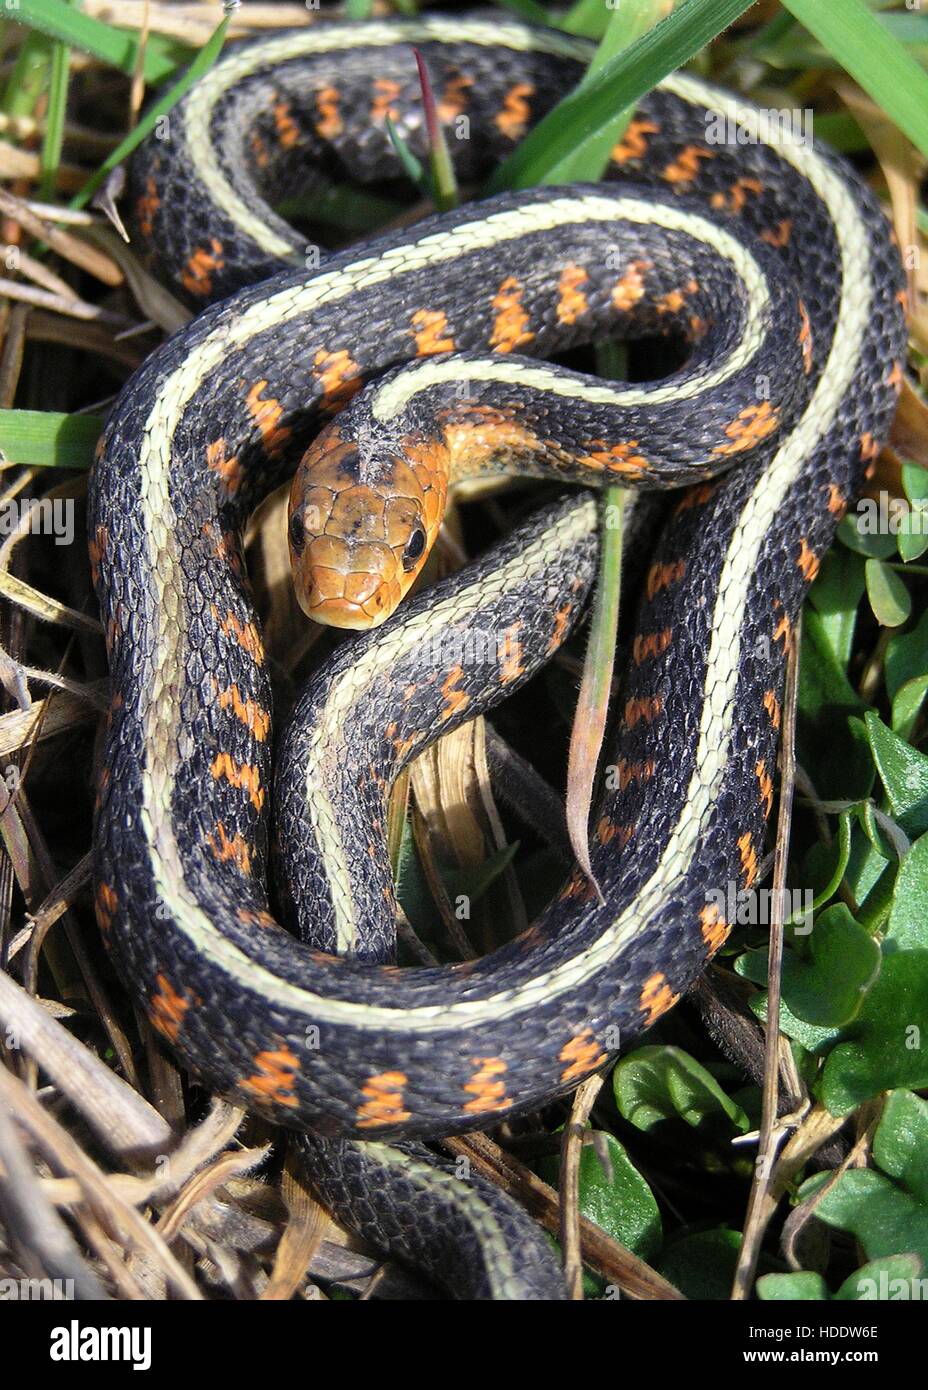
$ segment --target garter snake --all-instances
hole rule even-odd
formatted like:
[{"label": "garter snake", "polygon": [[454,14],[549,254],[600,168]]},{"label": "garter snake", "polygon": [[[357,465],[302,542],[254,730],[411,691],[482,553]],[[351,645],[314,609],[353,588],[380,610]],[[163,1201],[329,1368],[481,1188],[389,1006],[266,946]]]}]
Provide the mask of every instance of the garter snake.
[{"label": "garter snake", "polygon": [[[170,138],[144,144],[130,174],[135,228],[160,273],[203,312],[147,360],[123,390],[107,422],[90,488],[91,554],[113,681],[94,835],[98,924],[137,1002],[190,1069],[249,1108],[304,1134],[319,1192],[364,1233],[473,1296],[556,1296],[560,1287],[540,1237],[488,1183],[455,1183],[418,1141],[485,1126],[569,1091],[678,1000],[729,932],[709,890],[754,882],[773,789],[783,663],[792,623],[838,520],[889,428],[904,346],[901,266],[874,198],[842,162],[816,145],[712,141],[712,119],[758,128],[751,106],[688,75],[672,75],[639,106],[601,184],[502,195],[313,262],[303,239],[269,208],[293,180],[397,177],[384,115],[421,149],[413,43],[423,52],[445,121],[470,123],[456,153],[462,178],[477,180],[580,75],[590,50],[583,41],[493,15],[322,25],[233,47],[172,113]],[[382,829],[385,795],[397,771],[434,739],[516,689],[559,646],[580,614],[595,564],[596,504],[584,489],[538,515],[471,567],[387,616],[420,568],[451,481],[503,467],[585,482],[686,487],[648,570],[611,762],[591,838],[601,902],[578,871],[530,931],[478,962],[398,971],[392,964],[395,900]],[[280,893],[300,940],[271,916],[265,881],[271,777],[269,673],[242,563],[241,527],[258,500],[291,473],[303,453],[290,530],[305,605],[319,619],[375,628],[342,645],[311,681],[282,743],[275,790]],[[608,333],[681,336],[690,346],[686,367],[665,382],[599,382],[538,360]],[[482,659],[443,666],[424,657],[429,642],[467,642],[477,630],[506,637]]]}]

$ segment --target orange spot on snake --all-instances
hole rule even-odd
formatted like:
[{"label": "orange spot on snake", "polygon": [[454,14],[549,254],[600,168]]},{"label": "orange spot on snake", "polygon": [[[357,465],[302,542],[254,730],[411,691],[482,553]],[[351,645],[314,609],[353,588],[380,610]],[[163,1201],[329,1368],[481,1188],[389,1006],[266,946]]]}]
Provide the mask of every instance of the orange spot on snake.
[{"label": "orange spot on snake", "polygon": [[633,119],[629,123],[622,140],[613,147],[610,157],[613,163],[623,164],[632,159],[642,158],[647,152],[648,144],[646,137],[659,132],[659,126],[650,120],[642,119]]},{"label": "orange spot on snake", "polygon": [[249,730],[260,743],[267,738],[270,728],[270,714],[249,698],[243,699],[237,686],[234,684],[219,692],[218,682],[214,682],[220,709],[231,711]]},{"label": "orange spot on snake", "polygon": [[780,725],[780,708],[779,703],[773,690],[769,690],[764,693],[763,702],[774,729],[779,729]]},{"label": "orange spot on snake", "polygon": [[692,182],[700,175],[700,161],[714,158],[713,152],[703,147],[695,145],[688,145],[681,150],[675,160],[664,168],[663,177],[666,181],[675,184],[684,184]]},{"label": "orange spot on snake", "polygon": [[649,467],[648,461],[644,456],[633,452],[639,445],[639,440],[620,441],[607,449],[603,441],[593,441],[594,446],[602,445],[602,448],[595,448],[588,456],[588,463],[615,473],[637,476]]},{"label": "orange spot on snake", "polygon": [[467,74],[455,72],[447,80],[437,104],[437,110],[440,121],[444,124],[449,123],[466,110],[469,103],[469,89],[473,84],[474,78]]},{"label": "orange spot on snake", "polygon": [[759,783],[761,795],[765,810],[765,816],[769,818],[773,805],[773,786],[772,781],[766,770],[765,760],[761,759],[756,763],[755,772]]},{"label": "orange spot on snake", "polygon": [[339,110],[339,103],[340,99],[338,89],[332,86],[326,86],[317,91],[315,96],[316,108],[320,116],[315,125],[316,131],[321,138],[327,140],[332,140],[342,133],[344,126]]},{"label": "orange spot on snake", "polygon": [[136,204],[136,217],[140,231],[147,238],[152,237],[154,217],[160,205],[160,200],[157,189],[156,181],[153,176],[147,176],[144,194],[139,197]]},{"label": "orange spot on snake", "polygon": [[417,310],[412,316],[412,333],[416,342],[418,355],[425,355],[453,351],[455,346],[453,336],[444,336],[447,331],[447,317],[444,311]]},{"label": "orange spot on snake", "polygon": [[283,408],[275,397],[264,398],[262,394],[268,386],[268,379],[263,379],[252,385],[247,394],[246,403],[255,425],[260,433],[265,451],[270,455],[276,454],[289,439],[291,432],[289,428],[280,424]]},{"label": "orange spot on snake", "polygon": [[251,854],[249,846],[240,834],[229,836],[222,822],[217,822],[216,830],[207,837],[207,843],[219,863],[233,862],[245,876],[251,873]]},{"label": "orange spot on snake", "polygon": [[639,1000],[639,1008],[645,1015],[645,1026],[649,1027],[678,1001],[679,995],[673,993],[664,975],[660,972],[655,972],[645,982]]},{"label": "orange spot on snake", "polygon": [[684,492],[675,510],[675,514],[680,514],[686,511],[703,505],[713,496],[714,486],[709,483],[704,483],[688,489]]},{"label": "orange spot on snake", "polygon": [[646,586],[647,598],[652,599],[662,590],[681,580],[685,573],[686,567],[684,559],[669,562],[652,564],[647,575]]},{"label": "orange spot on snake", "polygon": [[298,1103],[293,1087],[299,1064],[298,1057],[285,1046],[278,1049],[260,1052],[254,1057],[255,1074],[240,1082],[240,1089],[262,1102],[294,1108]]},{"label": "orange spot on snake", "polygon": [[727,194],[720,192],[715,193],[710,200],[711,206],[717,209],[724,209],[734,213],[740,213],[746,204],[748,192],[758,196],[762,191],[762,185],[759,180],[753,177],[739,177],[731,187]]},{"label": "orange spot on snake", "polygon": [[562,1072],[560,1079],[561,1084],[579,1080],[593,1071],[606,1060],[607,1056],[595,1038],[590,1028],[585,1028],[566,1043],[558,1054],[560,1061],[567,1064]]},{"label": "orange spot on snake", "polygon": [[212,293],[213,283],[212,274],[224,266],[223,249],[221,241],[213,236],[210,240],[210,249],[199,247],[190,256],[181,277],[182,284],[188,292],[194,295],[204,297]]},{"label": "orange spot on snake", "polygon": [[768,400],[759,404],[747,407],[739,413],[737,417],[727,425],[724,432],[729,437],[730,443],[718,446],[712,452],[716,455],[730,455],[752,448],[775,430],[777,426],[779,413],[771,405]]},{"label": "orange spot on snake", "polygon": [[215,605],[211,605],[211,613],[224,635],[233,640],[246,651],[258,665],[262,665],[264,658],[263,643],[256,627],[251,621],[241,622],[234,613],[229,612],[221,621]]},{"label": "orange spot on snake", "polygon": [[190,1006],[190,1001],[176,992],[165,974],[159,974],[156,978],[158,992],[151,997],[149,1012],[149,1019],[151,1026],[171,1043],[176,1043],[184,1017]]},{"label": "orange spot on snake", "polygon": [[470,696],[465,692],[456,688],[464,675],[463,667],[456,665],[448,673],[441,687],[441,692],[446,704],[441,713],[441,718],[444,722],[465,708],[470,702]]},{"label": "orange spot on snake", "polygon": [[799,343],[802,350],[804,371],[807,376],[811,371],[813,366],[813,344],[809,314],[803,301],[799,299],[798,304],[801,323],[801,328],[799,338]]},{"label": "orange spot on snake", "polygon": [[596,827],[596,839],[599,844],[604,845],[617,841],[620,848],[625,846],[633,837],[636,827],[632,825],[619,825],[612,821],[608,816],[604,815],[600,819]]},{"label": "orange spot on snake", "polygon": [[98,885],[95,897],[95,914],[97,922],[102,934],[106,936],[111,929],[118,905],[118,900],[115,890],[108,883],[102,882]]},{"label": "orange spot on snake", "polygon": [[403,1106],[403,1090],[407,1083],[407,1076],[401,1071],[388,1071],[370,1076],[361,1089],[366,1099],[356,1112],[356,1124],[359,1129],[364,1129],[399,1123],[410,1118],[410,1112]]},{"label": "orange spot on snake", "polygon": [[651,268],[651,263],[643,260],[633,261],[612,289],[611,298],[613,305],[618,311],[629,312],[642,298],[645,292],[645,272]]},{"label": "orange spot on snake", "polygon": [[663,653],[669,645],[672,639],[672,629],[667,628],[659,632],[641,634],[635,637],[633,645],[633,661],[635,665],[641,665],[646,659],[656,657]]},{"label": "orange spot on snake", "polygon": [[867,431],[861,435],[860,442],[860,456],[862,461],[867,462],[872,462],[876,460],[880,451],[879,445],[873,436],[871,432]]},{"label": "orange spot on snake", "polygon": [[237,456],[227,457],[226,452],[226,442],[224,438],[220,438],[207,446],[207,465],[209,469],[217,474],[230,494],[234,494],[238,489],[242,480],[242,471]]},{"label": "orange spot on snake", "polygon": [[793,223],[791,219],[783,219],[778,223],[776,228],[768,229],[761,233],[761,239],[776,248],[782,248],[789,244],[791,238]]},{"label": "orange spot on snake", "polygon": [[652,778],[656,769],[655,761],[651,759],[635,762],[629,761],[623,758],[618,761],[617,769],[619,789],[625,791],[633,782],[642,785]]},{"label": "orange spot on snake", "polygon": [[581,267],[570,261],[562,270],[559,278],[558,291],[557,316],[560,323],[571,325],[588,310],[588,301],[580,287],[589,281],[588,273]]},{"label": "orange spot on snake", "polygon": [[715,904],[709,904],[700,911],[701,935],[708,949],[710,955],[714,955],[725,941],[730,933],[732,927],[722,917],[720,908]]},{"label": "orange spot on snake", "polygon": [[800,539],[800,553],[797,563],[804,577],[808,582],[812,582],[818,573],[820,563],[818,558],[810,548],[805,537]]},{"label": "orange spot on snake", "polygon": [[227,752],[217,754],[210,766],[210,772],[215,782],[224,779],[236,788],[247,791],[250,799],[256,810],[260,811],[264,803],[265,793],[260,784],[260,774],[256,767],[235,762]]},{"label": "orange spot on snake", "polygon": [[631,698],[626,703],[624,713],[625,726],[630,729],[643,721],[649,724],[663,711],[663,703],[660,695],[648,698]]},{"label": "orange spot on snake", "polygon": [[498,352],[511,352],[534,339],[534,333],[528,330],[529,316],[522,304],[522,286],[516,278],[509,276],[502,281],[491,303],[495,313],[494,326],[489,341],[491,347]]},{"label": "orange spot on snake", "polygon": [[315,354],[312,371],[314,376],[324,388],[320,404],[321,410],[339,410],[364,386],[359,365],[345,349],[330,352],[320,349]]},{"label": "orange spot on snake", "polygon": [[847,508],[847,502],[845,497],[841,490],[833,483],[829,485],[828,494],[828,509],[832,514],[840,517],[843,516]]},{"label": "orange spot on snake", "polygon": [[567,632],[573,610],[572,600],[568,600],[556,611],[553,630],[546,649],[548,655],[553,654],[561,645]]},{"label": "orange spot on snake", "polygon": [[395,122],[400,116],[393,104],[401,94],[401,85],[397,82],[390,79],[380,78],[375,80],[373,85],[375,94],[370,110],[370,120],[375,123],[382,123],[387,115]]},{"label": "orange spot on snake", "polygon": [[502,647],[503,656],[500,668],[500,680],[502,684],[507,684],[517,679],[523,674],[524,668],[522,660],[522,645],[518,635],[522,625],[521,621],[517,621],[504,631]]},{"label": "orange spot on snake", "polygon": [[476,1114],[506,1109],[509,1103],[505,1093],[505,1082],[498,1079],[507,1069],[506,1063],[500,1058],[489,1058],[475,1057],[471,1060],[477,1069],[469,1082],[464,1085],[464,1091],[474,1098],[464,1104],[463,1108],[466,1113]]},{"label": "orange spot on snake", "polygon": [[273,108],[276,132],[281,146],[286,149],[292,148],[299,141],[300,133],[299,127],[293,117],[289,103],[284,100],[276,102]]},{"label": "orange spot on snake", "polygon": [[91,570],[91,577],[95,588],[97,584],[100,564],[106,554],[109,538],[108,528],[104,525],[97,525],[93,536],[89,541],[88,546]]},{"label": "orange spot on snake", "polygon": [[742,869],[745,879],[745,888],[750,888],[756,880],[758,869],[758,863],[757,854],[750,833],[745,833],[737,842],[741,859]]},{"label": "orange spot on snake", "polygon": [[498,111],[494,119],[496,126],[505,137],[513,141],[521,138],[527,127],[531,114],[529,99],[534,94],[535,88],[531,83],[521,82],[513,85],[505,95],[502,108]]}]

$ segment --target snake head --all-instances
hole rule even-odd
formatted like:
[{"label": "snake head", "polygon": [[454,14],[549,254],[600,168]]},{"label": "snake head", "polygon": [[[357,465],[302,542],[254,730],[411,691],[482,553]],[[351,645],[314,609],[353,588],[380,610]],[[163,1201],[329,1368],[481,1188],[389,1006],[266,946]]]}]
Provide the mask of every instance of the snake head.
[{"label": "snake head", "polygon": [[390,442],[390,448],[374,443],[366,431],[364,451],[348,434],[340,417],[321,432],[301,459],[291,488],[288,529],[289,546],[297,596],[303,611],[318,623],[352,629],[374,628],[389,617],[421,571],[440,528],[447,489],[447,447],[416,435]]}]

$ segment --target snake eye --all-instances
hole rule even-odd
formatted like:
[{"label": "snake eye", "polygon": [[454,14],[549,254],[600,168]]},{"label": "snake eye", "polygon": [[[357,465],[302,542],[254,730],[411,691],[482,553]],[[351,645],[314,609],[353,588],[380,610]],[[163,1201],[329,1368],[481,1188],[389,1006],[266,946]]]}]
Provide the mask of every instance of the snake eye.
[{"label": "snake eye", "polygon": [[422,526],[417,526],[411,534],[404,551],[403,558],[403,565],[405,570],[411,570],[422,556],[426,547],[426,534]]},{"label": "snake eye", "polygon": [[296,553],[300,552],[304,546],[306,537],[304,524],[301,515],[296,512],[291,517],[289,524],[289,533],[290,543],[293,549]]}]

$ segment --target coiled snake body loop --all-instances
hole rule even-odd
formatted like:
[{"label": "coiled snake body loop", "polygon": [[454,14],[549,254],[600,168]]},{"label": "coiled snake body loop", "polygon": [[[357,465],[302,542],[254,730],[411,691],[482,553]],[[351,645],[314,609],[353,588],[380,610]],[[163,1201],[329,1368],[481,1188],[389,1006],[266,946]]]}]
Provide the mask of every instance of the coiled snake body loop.
[{"label": "coiled snake body loop", "polygon": [[[469,1296],[556,1297],[561,1287],[541,1237],[488,1183],[454,1181],[416,1140],[488,1125],[568,1091],[680,998],[729,931],[708,890],[754,883],[772,797],[784,652],[804,592],[891,419],[904,349],[900,267],[875,200],[840,161],[817,146],[711,143],[709,117],[751,124],[752,107],[695,79],[677,74],[646,99],[614,153],[607,183],[506,195],[369,241],[307,270],[301,240],[266,204],[311,167],[359,178],[391,167],[382,118],[388,110],[415,144],[418,106],[410,44],[422,49],[446,118],[466,112],[473,137],[460,150],[465,178],[477,178],[580,74],[589,49],[580,40],[487,18],[424,17],[301,30],[233,48],[174,112],[172,141],[143,148],[131,174],[135,220],[163,274],[195,303],[219,299],[153,355],[125,387],[109,419],[90,490],[91,545],[114,689],[95,830],[97,919],[127,983],[159,1032],[198,1076],[273,1120],[306,1133],[318,1188],[347,1221]],[[414,531],[434,532],[449,480],[502,467],[545,472],[572,482],[693,485],[683,492],[648,572],[621,705],[619,743],[591,833],[601,903],[578,872],[530,932],[475,964],[398,971],[390,966],[395,901],[380,824],[390,778],[433,739],[502,699],[555,650],[579,616],[595,565],[596,505],[583,490],[542,512],[488,555],[343,648],[316,676],[285,739],[276,787],[278,839],[289,847],[281,883],[304,941],[274,924],[265,889],[270,778],[270,693],[266,662],[242,564],[240,529],[255,503],[290,472],[308,445],[291,531],[310,612],[367,626],[382,620],[422,564]],[[687,366],[664,382],[603,383],[537,360],[608,332],[681,336],[690,346]],[[440,670],[422,658],[437,633],[463,643],[477,629],[508,635],[495,657]]]}]

